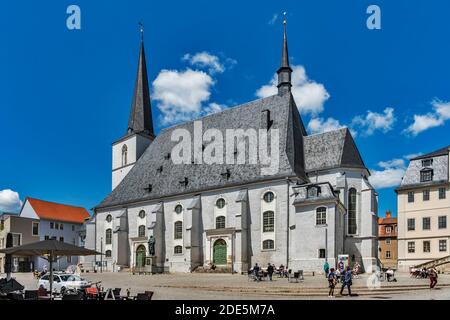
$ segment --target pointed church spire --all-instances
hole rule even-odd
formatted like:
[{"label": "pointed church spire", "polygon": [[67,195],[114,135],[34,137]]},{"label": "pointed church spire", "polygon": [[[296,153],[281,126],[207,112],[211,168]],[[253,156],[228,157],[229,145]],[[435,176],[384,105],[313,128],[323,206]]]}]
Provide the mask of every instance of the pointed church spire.
[{"label": "pointed church spire", "polygon": [[148,81],[143,37],[144,31],[142,23],[139,23],[141,36],[140,52],[139,57],[137,73],[129,120],[127,133],[144,133],[153,137],[154,136],[152,120],[152,116]]},{"label": "pointed church spire", "polygon": [[292,70],[289,64],[288,46],[287,42],[286,23],[287,23],[286,18],[286,12],[284,12],[283,27],[284,27],[283,42],[282,52],[281,63],[280,67],[277,72],[278,76],[278,93],[281,95],[287,92],[290,92],[292,86],[291,81],[291,76]]}]

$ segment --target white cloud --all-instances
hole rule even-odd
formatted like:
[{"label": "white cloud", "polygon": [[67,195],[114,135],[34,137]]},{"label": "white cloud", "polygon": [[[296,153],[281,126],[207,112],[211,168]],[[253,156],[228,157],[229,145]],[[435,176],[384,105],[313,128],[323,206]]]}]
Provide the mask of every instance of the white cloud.
[{"label": "white cloud", "polygon": [[188,54],[188,53],[183,56],[182,60],[188,62],[191,66],[195,66],[195,67],[207,69],[210,74],[219,73],[223,73],[227,67],[230,68],[238,62],[236,60],[229,58],[225,58],[225,63],[221,62],[218,56],[211,54],[205,51],[194,54]]},{"label": "white cloud", "polygon": [[311,134],[315,134],[320,133],[327,132],[339,129],[344,127],[346,126],[341,125],[338,120],[335,119],[330,117],[331,118],[329,118],[325,120],[322,118],[312,118],[309,122],[307,127]]},{"label": "white cloud", "polygon": [[274,14],[270,20],[269,20],[268,24],[271,25],[275,24],[275,22],[276,22],[278,18],[278,14]]},{"label": "white cloud", "polygon": [[227,106],[223,104],[217,104],[219,103],[212,102],[202,110],[202,115],[204,115],[216,113],[222,111],[227,108]]},{"label": "white cloud", "polygon": [[416,153],[405,155],[404,158],[409,160],[416,157],[420,156],[424,153],[420,152],[418,153]]},{"label": "white cloud", "polygon": [[353,128],[357,127],[364,135],[372,135],[376,130],[380,130],[385,133],[393,129],[393,126],[396,120],[393,108],[385,108],[382,113],[373,112],[369,110],[365,116],[357,116],[353,118],[352,123]]},{"label": "white cloud", "polygon": [[17,192],[13,191],[10,189],[3,189],[5,190],[0,190],[0,211],[13,212],[15,212],[19,210],[22,205],[22,201],[20,200],[19,195]]},{"label": "white cloud", "polygon": [[202,103],[206,102],[210,98],[211,92],[211,88],[215,83],[212,77],[206,73],[202,71],[188,69],[184,71],[170,70],[162,70],[153,82],[153,96],[154,100],[159,101],[157,105],[163,115],[162,124],[170,124],[182,121],[187,121],[199,115],[201,112]]},{"label": "white cloud", "polygon": [[414,122],[407,128],[403,132],[410,135],[415,136],[422,132],[432,128],[437,127],[444,125],[446,121],[450,119],[450,102],[445,102],[435,99],[431,103],[433,110],[427,114],[421,115],[414,114]]},{"label": "white cloud", "polygon": [[[377,164],[382,170],[370,170],[371,174],[369,178],[370,183],[372,184],[374,188],[379,189],[394,187],[400,185],[401,182],[406,170],[405,160],[402,158],[397,158],[387,161],[382,161]],[[407,156],[403,157],[406,158]]]},{"label": "white cloud", "polygon": [[[304,67],[300,65],[291,66],[293,70],[292,77],[292,86],[291,90],[300,112],[304,114],[308,114],[316,115],[323,111],[325,101],[329,99],[330,96],[323,84],[318,83],[308,78]],[[263,86],[256,91],[256,95],[261,98],[267,97],[277,93],[277,74],[276,73],[268,84]]]}]

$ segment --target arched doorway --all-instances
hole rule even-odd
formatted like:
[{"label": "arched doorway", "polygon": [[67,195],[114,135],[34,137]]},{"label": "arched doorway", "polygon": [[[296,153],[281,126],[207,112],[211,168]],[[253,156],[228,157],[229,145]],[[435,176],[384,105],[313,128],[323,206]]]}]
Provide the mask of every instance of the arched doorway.
[{"label": "arched doorway", "polygon": [[136,250],[136,267],[140,268],[145,266],[145,263],[146,249],[144,245],[140,245]]},{"label": "arched doorway", "polygon": [[216,240],[213,246],[213,263],[217,265],[226,265],[227,263],[227,246],[226,242],[222,239]]}]

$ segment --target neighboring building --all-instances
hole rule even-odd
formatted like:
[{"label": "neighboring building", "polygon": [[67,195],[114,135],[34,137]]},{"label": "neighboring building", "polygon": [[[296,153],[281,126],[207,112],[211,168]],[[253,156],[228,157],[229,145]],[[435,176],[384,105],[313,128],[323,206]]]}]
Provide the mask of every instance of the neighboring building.
[{"label": "neighboring building", "polygon": [[379,255],[379,260],[380,258],[382,268],[388,268],[397,269],[397,237],[398,233],[397,218],[391,216],[391,211],[387,211],[385,218],[378,218],[378,233]]},{"label": "neighboring building", "polygon": [[[20,217],[15,213],[0,213],[0,249],[6,248],[7,234],[12,232],[13,240],[13,246],[17,246],[35,242],[39,240],[38,232],[39,226],[39,220]],[[28,257],[13,257],[12,262],[12,272],[28,272],[34,269],[33,259]],[[0,273],[4,272],[5,255],[0,253]]]},{"label": "neighboring building", "polygon": [[[85,247],[104,251],[107,270],[116,270],[120,267],[140,267],[147,263],[149,236],[155,237],[155,258],[158,271],[189,272],[212,263],[244,273],[255,263],[262,265],[269,263],[288,265],[293,270],[320,271],[325,261],[335,266],[338,254],[348,254],[352,262],[359,261],[365,270],[377,264],[377,194],[368,181],[369,174],[351,134],[347,128],[308,136],[291,91],[291,68],[289,64],[286,33],[284,33],[281,65],[278,71],[278,92],[272,96],[247,103],[199,119],[204,130],[214,129],[225,137],[227,129],[252,130],[270,134],[273,145],[271,155],[279,154],[279,170],[273,174],[264,173],[265,164],[208,164],[187,160],[182,164],[174,164],[176,142],[172,138],[177,129],[196,134],[193,121],[164,129],[156,137],[153,130],[144,48],[141,42],[137,77],[126,134],[112,145],[113,163],[112,182],[113,190],[95,209],[95,237],[88,237],[96,243],[87,243]],[[249,154],[239,153],[233,139],[231,162]],[[275,134],[279,134],[279,145],[273,143]],[[209,146],[202,145],[200,151]]]},{"label": "neighboring building", "polygon": [[[45,201],[33,198],[27,197],[21,209],[20,217],[34,219],[38,221],[38,241],[53,239],[79,246],[84,246],[84,239],[83,232],[85,219],[91,217],[85,208]],[[55,267],[61,270],[65,269],[70,265],[78,264],[78,257],[65,257],[58,259]],[[44,265],[48,265],[47,261],[39,257],[34,257],[34,265],[35,269],[41,270]]]},{"label": "neighboring building", "polygon": [[449,159],[450,147],[446,147],[436,151],[411,159],[400,187],[396,189],[398,200],[398,265],[400,270],[408,271],[410,267],[450,255],[449,247],[450,229],[448,220],[450,216],[450,200]]}]

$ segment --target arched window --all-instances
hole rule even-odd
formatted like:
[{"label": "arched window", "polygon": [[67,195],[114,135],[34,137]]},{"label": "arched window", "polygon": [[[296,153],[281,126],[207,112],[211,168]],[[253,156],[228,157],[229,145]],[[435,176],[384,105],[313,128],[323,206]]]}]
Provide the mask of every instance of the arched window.
[{"label": "arched window", "polygon": [[145,218],[145,211],[143,210],[142,209],[139,213],[139,217],[141,218]]},{"label": "arched window", "polygon": [[145,225],[140,225],[138,228],[138,237],[145,237]]},{"label": "arched window", "polygon": [[274,230],[274,212],[272,211],[267,211],[263,213],[263,232],[273,232]]},{"label": "arched window", "polygon": [[112,217],[109,213],[109,215],[107,215],[106,220],[109,224],[112,220]]},{"label": "arched window", "polygon": [[225,227],[225,218],[224,216],[220,216],[216,218],[216,229],[224,229]]},{"label": "arched window", "polygon": [[270,192],[266,192],[263,197],[264,201],[268,203],[272,202],[274,199],[274,193],[269,191]]},{"label": "arched window", "polygon": [[352,188],[350,190],[349,188],[348,201],[348,234],[356,234],[357,230],[357,219],[356,215],[357,205],[357,194],[356,189]]},{"label": "arched window", "polygon": [[183,225],[184,224],[180,221],[178,221],[174,223],[174,239],[182,239]]},{"label": "arched window", "polygon": [[122,147],[122,166],[128,165],[127,164],[127,153],[128,149],[126,144],[125,143]]},{"label": "arched window", "polygon": [[270,240],[267,240],[263,241],[263,250],[269,250],[274,249],[274,241],[269,239]]},{"label": "arched window", "polygon": [[325,225],[327,223],[326,220],[326,209],[325,207],[321,207],[316,209],[316,225]]},{"label": "arched window", "polygon": [[224,208],[226,203],[224,199],[222,198],[218,199],[216,202],[216,206],[220,209]]},{"label": "arched window", "polygon": [[112,244],[112,229],[107,229],[105,235],[105,244]]},{"label": "arched window", "polygon": [[175,246],[174,249],[174,254],[182,254],[182,246]]},{"label": "arched window", "polygon": [[175,207],[175,211],[178,215],[179,214],[183,211],[183,209],[182,205],[176,205]]},{"label": "arched window", "polygon": [[111,250],[106,250],[105,252],[105,256],[106,258],[110,258],[112,255],[112,254]]}]

